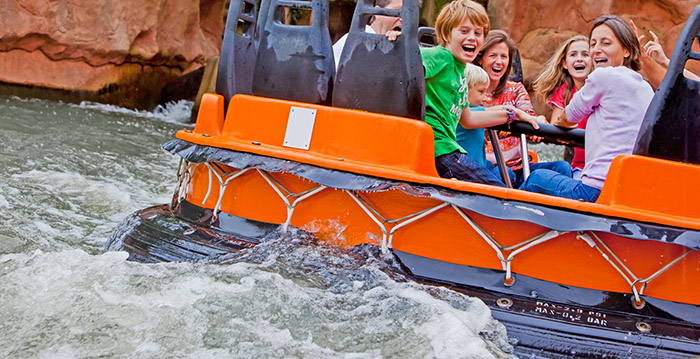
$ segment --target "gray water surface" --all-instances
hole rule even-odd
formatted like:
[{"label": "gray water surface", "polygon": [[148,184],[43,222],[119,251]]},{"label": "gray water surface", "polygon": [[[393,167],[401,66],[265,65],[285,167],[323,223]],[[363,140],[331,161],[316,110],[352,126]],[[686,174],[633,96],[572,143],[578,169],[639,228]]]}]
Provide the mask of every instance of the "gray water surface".
[{"label": "gray water surface", "polygon": [[0,358],[234,358],[501,358],[513,356],[504,327],[493,319],[483,302],[443,288],[420,285],[404,278],[392,260],[371,247],[336,248],[299,235],[271,240],[255,248],[232,256],[223,263],[179,263],[145,264],[126,262],[126,252],[103,253],[104,243],[123,218],[137,209],[168,202],[174,189],[178,159],[160,150],[160,144],[172,138],[189,114],[191,104],[180,103],[152,112],[138,112],[95,104],[70,105],[44,101],[0,97],[0,220],[0,342]]}]

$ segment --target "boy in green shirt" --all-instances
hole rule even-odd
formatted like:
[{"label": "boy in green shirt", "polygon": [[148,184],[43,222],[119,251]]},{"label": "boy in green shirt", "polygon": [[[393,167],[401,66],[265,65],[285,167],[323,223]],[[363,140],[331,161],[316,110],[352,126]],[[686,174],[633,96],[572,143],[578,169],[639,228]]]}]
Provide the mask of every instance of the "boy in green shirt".
[{"label": "boy in green shirt", "polygon": [[456,128],[458,123],[467,128],[483,128],[511,122],[516,119],[529,122],[538,128],[534,117],[511,107],[504,107],[498,110],[483,112],[472,117],[467,96],[467,80],[464,73],[466,63],[471,63],[477,55],[489,30],[489,18],[483,6],[471,0],[454,0],[442,8],[436,22],[436,30],[439,46],[431,48],[420,48],[425,74],[426,111],[425,120],[434,129],[436,166],[438,173],[441,177],[488,184],[505,187],[502,181],[478,162],[468,157],[465,150],[456,142]]}]

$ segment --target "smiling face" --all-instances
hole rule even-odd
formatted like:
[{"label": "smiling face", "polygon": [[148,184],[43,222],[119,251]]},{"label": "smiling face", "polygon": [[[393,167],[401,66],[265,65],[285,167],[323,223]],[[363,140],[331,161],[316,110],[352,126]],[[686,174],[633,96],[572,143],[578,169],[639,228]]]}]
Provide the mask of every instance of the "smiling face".
[{"label": "smiling face", "polygon": [[501,78],[504,76],[510,61],[508,45],[504,42],[500,42],[485,50],[481,62],[481,66],[487,73],[492,84],[498,84]]},{"label": "smiling face", "polygon": [[[391,30],[402,31],[402,19],[399,17],[386,16],[376,15],[373,20],[371,26],[376,33],[382,35],[386,34],[386,33]],[[402,9],[403,0],[391,0],[385,8],[387,9],[400,10]]]},{"label": "smiling face", "polygon": [[570,44],[565,58],[563,62],[563,66],[569,73],[574,80],[575,81],[581,81],[586,79],[591,70],[591,58],[589,52],[589,45],[587,41],[580,40],[582,41],[576,41]]},{"label": "smiling face", "polygon": [[593,63],[596,68],[602,67],[623,66],[625,58],[630,56],[630,52],[625,48],[621,44],[608,25],[601,25],[592,30],[590,44],[590,49]]},{"label": "smiling face", "polygon": [[468,90],[468,99],[470,106],[481,106],[483,99],[485,93],[486,93],[489,82],[484,82],[479,84],[478,84]]},{"label": "smiling face", "polygon": [[471,63],[477,55],[484,41],[484,32],[483,27],[474,25],[469,19],[467,19],[451,30],[449,38],[444,47],[449,50],[456,59],[463,63]]}]

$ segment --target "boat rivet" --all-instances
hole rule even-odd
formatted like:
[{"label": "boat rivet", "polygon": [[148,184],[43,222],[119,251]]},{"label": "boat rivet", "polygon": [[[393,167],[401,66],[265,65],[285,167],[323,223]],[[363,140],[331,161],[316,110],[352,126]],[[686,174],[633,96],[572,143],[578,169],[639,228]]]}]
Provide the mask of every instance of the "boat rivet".
[{"label": "boat rivet", "polygon": [[212,137],[208,134],[202,134],[203,137]]},{"label": "boat rivet", "polygon": [[254,141],[251,143],[254,145],[259,145],[262,143]]},{"label": "boat rivet", "polygon": [[510,278],[506,277],[508,276],[504,277],[503,285],[506,287],[510,287],[514,285],[515,283],[515,276],[511,274],[511,276]]},{"label": "boat rivet", "polygon": [[189,235],[193,234],[196,230],[195,229],[192,229],[188,230],[182,233],[185,235]]},{"label": "boat rivet", "polygon": [[192,131],[190,130],[185,130],[186,133],[192,133]]},{"label": "boat rivet", "polygon": [[645,300],[640,298],[640,300],[638,303],[633,296],[632,301],[632,305],[635,309],[640,310],[644,308],[646,303]]},{"label": "boat rivet", "polygon": [[640,332],[645,333],[647,333],[651,331],[652,328],[651,325],[645,322],[638,322],[636,323],[636,327]]},{"label": "boat rivet", "polygon": [[511,299],[503,297],[496,300],[497,305],[501,308],[508,309],[512,306],[513,303]]},{"label": "boat rivet", "polygon": [[344,158],[338,158],[338,161],[344,161]]}]

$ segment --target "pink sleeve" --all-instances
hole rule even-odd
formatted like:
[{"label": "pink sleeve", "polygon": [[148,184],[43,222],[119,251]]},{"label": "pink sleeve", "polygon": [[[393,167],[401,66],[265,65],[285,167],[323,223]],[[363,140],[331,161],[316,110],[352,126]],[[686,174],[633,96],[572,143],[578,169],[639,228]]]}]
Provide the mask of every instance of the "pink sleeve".
[{"label": "pink sleeve", "polygon": [[528,93],[523,84],[518,81],[515,85],[514,91],[515,103],[515,107],[523,111],[532,115],[536,115]]},{"label": "pink sleeve", "polygon": [[561,109],[565,109],[564,93],[565,91],[565,83],[558,88],[547,103],[550,107],[550,108],[554,108],[555,106]]},{"label": "pink sleeve", "polygon": [[603,96],[608,89],[608,85],[605,76],[607,73],[603,67],[601,71],[595,71],[589,75],[583,87],[575,93],[569,104],[565,109],[568,121],[572,123],[577,123],[586,118],[594,111],[594,108],[598,107]]}]

